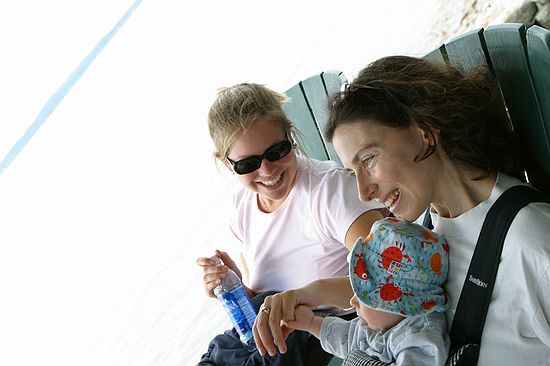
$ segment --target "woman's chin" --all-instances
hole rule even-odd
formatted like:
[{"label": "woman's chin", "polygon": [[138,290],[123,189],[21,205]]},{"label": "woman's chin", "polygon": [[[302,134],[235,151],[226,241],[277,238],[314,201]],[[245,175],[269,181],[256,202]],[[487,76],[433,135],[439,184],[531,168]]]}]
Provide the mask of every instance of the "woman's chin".
[{"label": "woman's chin", "polygon": [[271,199],[276,199],[279,194],[278,192],[285,189],[284,188],[286,175],[284,171],[280,176],[279,180],[276,184],[272,185],[269,186],[261,183],[257,183],[258,187],[258,191],[263,195]]},{"label": "woman's chin", "polygon": [[413,210],[405,204],[401,204],[401,196],[392,205],[389,209],[391,213],[401,220],[409,222],[413,222],[417,220],[421,216],[424,214],[425,210],[419,211],[421,212],[416,212],[416,210]]}]

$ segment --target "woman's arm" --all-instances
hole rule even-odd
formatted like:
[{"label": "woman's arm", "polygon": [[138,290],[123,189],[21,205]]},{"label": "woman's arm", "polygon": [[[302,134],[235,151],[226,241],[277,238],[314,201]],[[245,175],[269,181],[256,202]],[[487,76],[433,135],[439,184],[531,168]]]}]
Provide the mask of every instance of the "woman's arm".
[{"label": "woman's arm", "polygon": [[[308,290],[317,295],[319,299],[319,303],[315,307],[323,305],[335,306],[341,308],[346,308],[350,307],[350,300],[354,294],[348,276],[328,278],[315,281],[303,288],[308,287]],[[285,315],[290,316],[287,312]]]},{"label": "woman's arm", "polygon": [[[240,255],[240,260],[243,268],[244,276],[247,280],[247,282],[250,277],[249,276],[249,272],[247,264],[244,257],[243,253],[239,253]],[[241,276],[241,280],[243,283],[243,287],[249,297],[250,298],[254,297],[256,294],[253,290],[245,285],[243,280]]]},{"label": "woman's arm", "polygon": [[347,248],[351,251],[356,240],[361,235],[364,239],[369,234],[372,226],[374,222],[384,218],[381,212],[377,209],[373,209],[363,213],[352,223],[347,232],[345,238],[345,244]]}]

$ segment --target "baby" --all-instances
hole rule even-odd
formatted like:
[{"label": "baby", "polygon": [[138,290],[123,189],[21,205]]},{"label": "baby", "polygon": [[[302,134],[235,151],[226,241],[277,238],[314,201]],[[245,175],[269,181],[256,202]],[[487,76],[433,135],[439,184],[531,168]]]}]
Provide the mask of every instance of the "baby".
[{"label": "baby", "polygon": [[442,236],[414,223],[403,222],[394,218],[386,218],[375,223],[366,239],[358,238],[349,256],[349,275],[354,294],[349,303],[357,310],[358,317],[350,321],[334,317],[323,318],[315,315],[307,306],[298,306],[295,311],[295,320],[286,322],[288,327],[308,331],[319,339],[324,350],[344,359],[352,350],[362,350],[370,357],[384,363],[399,365],[444,365],[448,355],[450,340],[446,331],[446,322],[443,312],[449,307],[449,299],[442,286],[446,279],[449,267],[447,242]]}]

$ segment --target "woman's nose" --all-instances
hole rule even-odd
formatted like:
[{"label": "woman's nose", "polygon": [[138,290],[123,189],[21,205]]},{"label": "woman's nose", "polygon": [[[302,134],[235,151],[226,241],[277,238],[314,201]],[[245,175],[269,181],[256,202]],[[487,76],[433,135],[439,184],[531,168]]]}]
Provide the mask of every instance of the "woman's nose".
[{"label": "woman's nose", "polygon": [[369,179],[363,175],[357,175],[356,179],[358,188],[359,197],[361,201],[366,202],[375,199],[378,192],[378,186]]},{"label": "woman's nose", "polygon": [[258,171],[262,177],[270,177],[275,169],[276,169],[276,164],[266,159],[262,159],[261,165]]}]

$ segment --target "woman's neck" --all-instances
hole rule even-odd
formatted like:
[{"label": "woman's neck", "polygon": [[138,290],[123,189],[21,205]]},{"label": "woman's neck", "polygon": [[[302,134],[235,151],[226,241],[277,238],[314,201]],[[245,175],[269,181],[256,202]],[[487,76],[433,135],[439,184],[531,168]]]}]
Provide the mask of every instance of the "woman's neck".
[{"label": "woman's neck", "polygon": [[433,209],[437,212],[439,216],[449,218],[456,217],[478,205],[489,198],[496,181],[497,173],[488,173],[479,169],[457,164],[453,164],[451,168],[443,172],[443,177],[435,195],[435,199],[431,204]]},{"label": "woman's neck", "polygon": [[272,200],[265,197],[258,193],[257,196],[257,201],[258,207],[262,212],[266,213],[270,213],[274,211],[281,206],[286,198],[281,200]]}]

